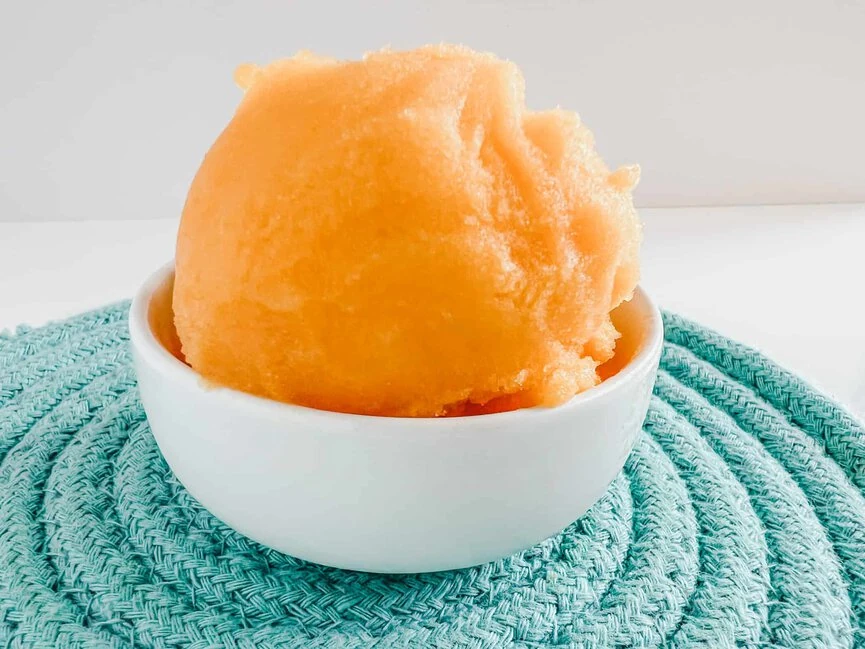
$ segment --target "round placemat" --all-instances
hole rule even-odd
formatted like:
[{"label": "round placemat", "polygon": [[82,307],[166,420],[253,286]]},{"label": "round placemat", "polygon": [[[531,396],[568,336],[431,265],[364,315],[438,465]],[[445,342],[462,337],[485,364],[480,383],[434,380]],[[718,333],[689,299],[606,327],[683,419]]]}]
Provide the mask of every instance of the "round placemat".
[{"label": "round placemat", "polygon": [[260,546],[227,528],[196,503],[173,477],[155,445],[138,398],[129,353],[124,303],[51,325],[0,337],[0,647],[175,647],[418,648],[567,647],[807,647],[816,649],[865,646],[865,430],[832,402],[752,350],[676,316],[665,315],[666,343],[655,393],[642,437],[621,474],[591,511],[560,534],[516,556],[466,570],[422,575],[388,576],[341,571],[307,563]]}]

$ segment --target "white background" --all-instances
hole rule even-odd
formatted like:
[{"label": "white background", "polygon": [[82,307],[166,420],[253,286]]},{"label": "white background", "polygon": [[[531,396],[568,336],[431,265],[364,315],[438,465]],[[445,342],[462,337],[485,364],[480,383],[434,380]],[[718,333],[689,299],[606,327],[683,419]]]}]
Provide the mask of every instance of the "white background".
[{"label": "white background", "polygon": [[[641,163],[644,177],[636,196],[646,223],[643,282],[660,303],[759,348],[865,414],[865,316],[862,287],[865,262],[865,0],[782,0],[693,2],[684,0],[473,0],[185,2],[8,2],[0,0],[0,330],[24,321],[36,324],[129,296],[148,272],[172,256],[174,232],[187,187],[207,147],[230,117],[240,95],[230,79],[235,65],[245,61],[262,62],[306,48],[345,58],[389,43],[398,49],[443,40],[461,42],[511,58],[524,69],[530,107],[563,106],[580,112],[610,164]],[[765,203],[801,204],[793,207],[753,207]]]},{"label": "white background", "polygon": [[389,43],[399,48],[444,40],[465,43],[515,60],[525,72],[530,107],[562,106],[579,112],[595,133],[602,152],[613,165],[638,161],[645,170],[637,201],[644,206],[865,201],[865,3],[861,0],[466,0],[284,0],[277,2],[139,0],[26,2],[2,0],[0,16],[0,220],[115,219],[172,218],[179,214],[187,186],[205,150],[230,116],[240,96],[232,81],[233,68],[242,61],[266,62],[306,47],[331,56],[353,57]]}]

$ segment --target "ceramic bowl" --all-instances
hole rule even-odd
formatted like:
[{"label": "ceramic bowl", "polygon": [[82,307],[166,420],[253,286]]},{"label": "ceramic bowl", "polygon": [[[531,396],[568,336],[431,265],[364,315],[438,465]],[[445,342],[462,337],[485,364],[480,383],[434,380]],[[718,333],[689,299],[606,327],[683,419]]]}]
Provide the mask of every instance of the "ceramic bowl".
[{"label": "ceramic bowl", "polygon": [[587,511],[619,473],[640,432],[648,405],[662,347],[662,321],[657,307],[641,289],[613,314],[621,334],[615,358],[603,369],[608,379],[559,406],[454,418],[388,418],[330,412],[287,404],[208,384],[180,358],[172,311],[173,264],[154,273],[133,299],[129,324],[141,399],[157,444],[177,478],[204,507],[237,531],[265,545],[306,560],[340,568],[391,573],[435,571],[467,567],[504,557],[551,537]]}]

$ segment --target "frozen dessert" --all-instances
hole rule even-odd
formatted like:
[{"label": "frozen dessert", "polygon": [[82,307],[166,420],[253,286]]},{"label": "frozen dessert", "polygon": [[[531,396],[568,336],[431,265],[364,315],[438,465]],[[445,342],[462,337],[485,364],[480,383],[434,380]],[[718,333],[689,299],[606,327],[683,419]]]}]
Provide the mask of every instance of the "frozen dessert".
[{"label": "frozen dessert", "polygon": [[186,362],[211,382],[281,401],[345,413],[414,417],[484,413],[533,406],[554,406],[599,383],[598,366],[613,356],[617,334],[609,315],[636,288],[641,227],[631,199],[640,169],[627,166],[611,172],[596,152],[592,135],[575,113],[559,109],[536,112],[525,109],[523,76],[514,64],[462,47],[440,45],[404,52],[382,50],[357,61],[338,61],[305,53],[261,67],[241,66],[235,77],[246,92],[234,116],[207,154],[193,182],[183,212],[177,244],[174,302],[176,326]]}]

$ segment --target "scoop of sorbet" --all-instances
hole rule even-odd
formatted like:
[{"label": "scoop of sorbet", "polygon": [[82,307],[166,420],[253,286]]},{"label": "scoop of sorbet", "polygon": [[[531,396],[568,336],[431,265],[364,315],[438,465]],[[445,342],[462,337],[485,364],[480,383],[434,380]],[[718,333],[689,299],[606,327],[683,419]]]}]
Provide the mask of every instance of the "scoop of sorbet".
[{"label": "scoop of sorbet", "polygon": [[640,173],[636,166],[610,172],[595,150],[592,136],[575,114],[561,110],[534,112],[525,109],[523,77],[513,64],[462,47],[434,46],[407,52],[380,51],[357,61],[337,61],[303,54],[262,67],[242,66],[235,76],[246,92],[232,120],[207,154],[189,192],[178,236],[174,303],[177,329],[187,363],[211,382],[285,402],[340,412],[398,416],[467,414],[560,403],[599,382],[597,367],[612,357],[617,334],[608,314],[636,288],[641,227],[630,195]]}]

